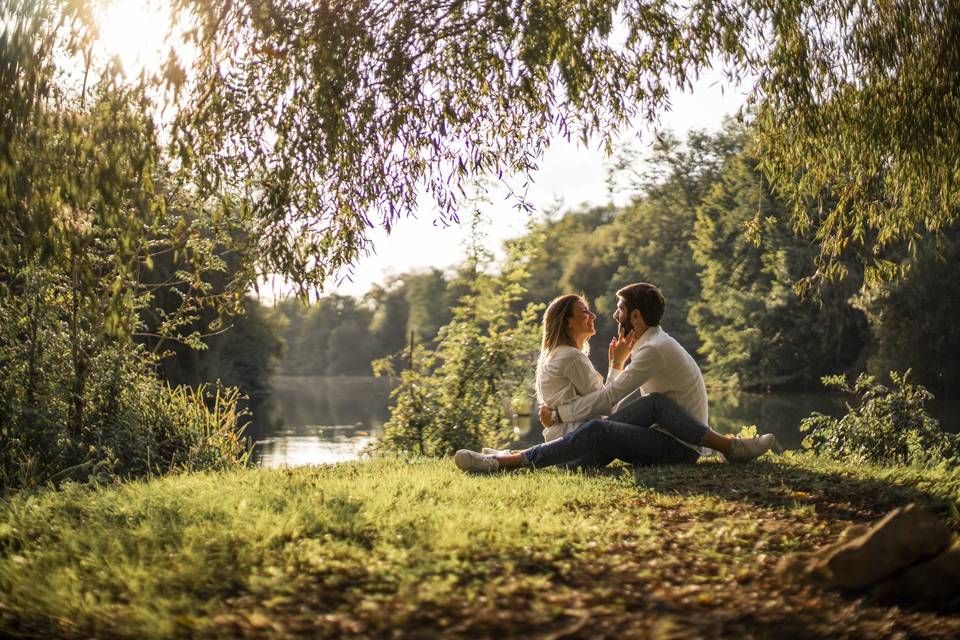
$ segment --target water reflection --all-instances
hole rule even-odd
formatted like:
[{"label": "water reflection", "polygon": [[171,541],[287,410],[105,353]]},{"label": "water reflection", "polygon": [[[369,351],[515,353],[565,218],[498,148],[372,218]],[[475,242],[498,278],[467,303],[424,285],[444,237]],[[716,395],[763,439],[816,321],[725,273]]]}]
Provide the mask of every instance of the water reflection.
[{"label": "water reflection", "polygon": [[347,377],[277,376],[272,382],[273,392],[254,409],[253,422],[245,433],[255,444],[252,456],[256,463],[266,467],[291,466],[332,463],[355,459],[372,438],[380,433],[388,414],[389,383],[385,378]]},{"label": "water reflection", "polygon": [[260,440],[255,449],[255,457],[258,464],[268,468],[322,464],[330,464],[358,459],[364,449],[373,439],[368,436],[350,436],[338,435],[331,439],[326,439],[321,435],[300,435],[283,432],[275,436]]},{"label": "water reflection", "polygon": [[843,396],[821,393],[786,393],[768,394],[728,393],[724,395],[712,394],[710,400],[710,427],[721,433],[737,434],[744,425],[756,425],[759,433],[773,433],[777,438],[779,445],[786,449],[795,449],[800,447],[802,436],[799,430],[801,421],[815,412],[838,417],[844,414],[846,410]]},{"label": "water reflection", "polygon": [[[279,376],[273,382],[273,394],[254,409],[254,421],[246,433],[256,443],[253,453],[254,462],[266,467],[290,466],[333,463],[355,459],[371,439],[382,432],[382,427],[388,416],[389,384],[386,379],[362,377],[309,377]],[[736,433],[743,425],[755,424],[760,431],[774,433],[783,449],[799,448],[802,439],[799,429],[800,421],[815,412],[838,416],[846,412],[844,395],[805,392],[765,394],[734,393],[730,394],[711,393],[710,402],[711,426],[722,433]],[[960,402],[936,400],[929,407],[944,429],[956,433],[960,430]],[[537,428],[530,429],[529,418],[521,418],[518,425],[523,435],[517,445],[528,446],[541,440]]]}]

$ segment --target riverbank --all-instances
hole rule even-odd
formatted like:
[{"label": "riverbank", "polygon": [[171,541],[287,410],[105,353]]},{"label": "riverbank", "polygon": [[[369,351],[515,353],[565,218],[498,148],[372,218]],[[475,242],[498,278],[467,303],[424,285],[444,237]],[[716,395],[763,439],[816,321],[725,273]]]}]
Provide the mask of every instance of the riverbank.
[{"label": "riverbank", "polygon": [[930,505],[959,532],[960,472],[846,466],[804,456],[788,456],[739,467],[709,461],[690,467],[644,469],[636,474],[624,466],[593,477],[553,471],[477,477],[460,474],[449,460],[371,461],[320,467],[192,474],[97,489],[75,486],[7,499],[0,507],[0,633],[25,636],[90,637],[335,637],[339,636],[550,637],[767,637],[866,636],[957,637],[960,615],[877,602],[781,581],[773,571],[783,554],[827,545],[851,522],[870,522],[892,508],[914,500]]},{"label": "riverbank", "polygon": [[[381,433],[383,424],[389,417],[389,394],[391,387],[387,378],[362,377],[275,376],[272,382],[273,393],[254,411],[253,421],[244,434],[258,444],[253,451],[253,461],[265,466],[317,464],[343,461],[362,447],[366,438]],[[727,390],[710,394],[710,424],[721,433],[738,433],[744,425],[757,425],[761,431],[775,434],[780,446],[789,449],[799,449],[803,437],[799,430],[800,421],[816,412],[839,416],[847,412],[848,396],[825,391],[763,394],[732,393]],[[928,409],[946,431],[960,434],[960,401],[937,401],[928,402]],[[521,417],[517,420],[520,431],[517,444],[530,445],[540,441],[539,426],[531,427],[529,418]]]}]

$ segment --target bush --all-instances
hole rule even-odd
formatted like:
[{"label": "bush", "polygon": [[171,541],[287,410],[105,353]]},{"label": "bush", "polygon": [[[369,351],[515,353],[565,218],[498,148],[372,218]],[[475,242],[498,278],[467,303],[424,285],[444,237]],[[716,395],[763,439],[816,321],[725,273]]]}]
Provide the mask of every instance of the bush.
[{"label": "bush", "polygon": [[[397,387],[391,395],[393,401],[383,434],[372,450],[383,453],[412,453],[431,456],[451,455],[459,448],[478,448],[487,445],[504,445],[513,439],[512,427],[504,412],[504,405],[531,393],[539,329],[537,316],[543,305],[521,305],[525,290],[521,283],[528,275],[527,267],[536,255],[526,244],[519,243],[512,248],[500,276],[486,273],[475,254],[466,271],[467,292],[453,310],[452,320],[438,331],[433,350],[420,347],[412,354],[415,366],[400,373]],[[373,362],[375,373],[396,376],[390,357]]]},{"label": "bush", "polygon": [[246,446],[241,438],[243,413],[238,409],[239,391],[220,387],[172,388],[152,372],[152,359],[142,346],[103,331],[103,317],[90,309],[71,317],[70,291],[64,282],[43,269],[25,270],[9,283],[0,282],[0,489],[24,487],[67,480],[105,482],[187,469],[221,468],[246,463]]},{"label": "bush", "polygon": [[[512,428],[503,410],[504,402],[510,403],[515,396],[529,390],[534,366],[532,360],[537,338],[536,307],[532,306],[520,313],[511,312],[508,305],[502,306],[489,321],[481,323],[473,313],[476,300],[469,295],[454,312],[454,319],[439,331],[435,352],[420,348],[415,353],[416,368],[400,372],[397,388],[391,394],[393,401],[383,435],[375,446],[375,451],[436,456],[449,455],[461,448],[472,448],[509,442],[513,436]],[[394,374],[388,358],[375,363],[376,373]]]},{"label": "bush", "polygon": [[891,372],[892,388],[879,384],[873,376],[861,374],[851,387],[843,375],[822,377],[824,385],[852,394],[857,400],[857,407],[848,406],[848,413],[839,419],[816,413],[801,422],[800,429],[806,436],[803,441],[802,448],[842,461],[854,463],[872,463],[884,465],[932,465],[941,464],[956,465],[960,457],[960,445],[956,436],[943,432],[938,422],[927,413],[924,404],[934,397],[923,386],[909,384],[910,370],[903,374]]}]

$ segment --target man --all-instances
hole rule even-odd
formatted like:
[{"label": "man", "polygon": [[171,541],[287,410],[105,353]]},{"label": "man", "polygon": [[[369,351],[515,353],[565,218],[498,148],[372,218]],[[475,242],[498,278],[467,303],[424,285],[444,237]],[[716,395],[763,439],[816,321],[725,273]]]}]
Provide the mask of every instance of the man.
[{"label": "man", "polygon": [[602,467],[616,458],[636,464],[695,463],[705,446],[719,451],[731,462],[747,462],[768,451],[776,441],[771,434],[751,439],[741,439],[719,434],[706,427],[708,413],[706,389],[701,372],[692,357],[659,326],[665,307],[663,295],[655,285],[638,283],[620,289],[614,318],[620,326],[620,333],[611,343],[611,374],[602,388],[555,408],[544,406],[540,407],[540,419],[546,427],[556,422],[576,422],[617,411],[605,419],[589,420],[559,440],[536,446],[516,454],[485,455],[465,450],[458,451],[454,459],[460,468],[469,471],[482,471],[563,464],[574,467]]}]

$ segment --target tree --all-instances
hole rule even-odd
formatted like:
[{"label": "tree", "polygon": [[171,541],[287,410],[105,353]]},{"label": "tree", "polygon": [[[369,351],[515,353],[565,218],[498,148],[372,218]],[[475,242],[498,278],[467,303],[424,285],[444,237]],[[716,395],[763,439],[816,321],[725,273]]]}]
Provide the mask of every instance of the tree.
[{"label": "tree", "polygon": [[278,312],[286,318],[286,325],[281,332],[287,347],[287,354],[281,364],[281,370],[285,373],[295,375],[368,375],[370,371],[370,361],[376,354],[376,337],[370,329],[375,312],[353,297],[337,294],[322,297],[308,307],[295,300],[285,300],[278,305]]},{"label": "tree", "polygon": [[[710,64],[720,64],[730,78],[757,77],[752,97],[761,168],[776,189],[787,196],[795,224],[817,234],[823,276],[842,272],[845,252],[856,250],[875,263],[867,276],[891,272],[882,252],[898,243],[940,228],[957,217],[960,84],[957,39],[960,10],[953,2],[922,0],[899,2],[808,0],[769,1],[694,0],[681,9],[666,0],[546,0],[414,3],[396,0],[324,2],[307,8],[297,0],[176,0],[172,18],[175,32],[196,46],[198,55],[187,63],[173,48],[159,73],[141,78],[148,112],[164,93],[175,114],[165,155],[175,160],[177,178],[211,207],[249,210],[255,219],[261,271],[283,274],[306,291],[353,263],[367,245],[366,232],[376,222],[389,228],[415,207],[419,192],[431,194],[444,219],[455,220],[465,184],[477,177],[530,173],[553,136],[597,138],[609,147],[617,131],[639,116],[653,122],[673,86],[686,86]],[[14,63],[4,65],[1,147],[15,166],[9,149],[46,116],[35,107],[57,101],[71,80],[61,69],[73,64],[94,81],[123,82],[109,63],[90,56],[100,1],[38,3],[16,0],[3,5],[4,51]],[[42,236],[58,207],[29,199],[9,198],[24,234],[0,232],[0,253],[27,237],[31,251],[54,250],[56,243]],[[810,215],[810,202],[833,198],[837,203],[827,216]],[[17,161],[39,168],[45,155],[17,152]],[[152,163],[131,165],[147,178]],[[91,88],[69,87],[83,99]]]},{"label": "tree", "polygon": [[[718,60],[730,78],[757,77],[753,94],[763,172],[788,196],[795,224],[816,229],[824,275],[842,268],[843,252],[861,243],[864,257],[878,261],[884,247],[939,228],[956,217],[959,189],[954,167],[958,151],[960,88],[957,6],[942,0],[909,0],[905,2],[806,0],[736,2],[696,0],[680,8],[671,2],[553,0],[413,3],[391,1],[326,3],[306,12],[295,0],[249,3],[183,1],[182,7],[201,8],[199,33],[209,52],[187,77],[192,93],[181,119],[199,166],[209,158],[227,159],[232,174],[256,177],[270,223],[284,229],[283,215],[293,216],[307,233],[294,245],[278,233],[268,234],[271,259],[283,270],[314,278],[353,260],[374,214],[388,228],[413,207],[419,188],[433,195],[443,217],[456,218],[459,186],[475,176],[530,171],[552,136],[596,137],[609,145],[614,133],[639,114],[650,122],[664,106],[671,86],[686,86],[709,64]],[[839,202],[829,217],[809,217],[809,201],[833,193]],[[242,154],[248,147],[264,153]]]},{"label": "tree", "polygon": [[449,322],[452,316],[451,310],[456,304],[459,297],[449,283],[441,270],[434,268],[423,272],[406,274],[404,280],[406,300],[408,305],[407,335],[414,334],[416,341],[421,343],[431,341],[436,337],[438,330]]},{"label": "tree", "polygon": [[[208,383],[219,382],[228,387],[236,387],[255,404],[269,392],[269,381],[285,350],[285,343],[279,338],[281,319],[255,300],[249,297],[244,299],[241,314],[214,315],[223,326],[212,335],[201,338],[201,349],[180,343],[171,344],[172,355],[161,360],[157,367],[162,378],[174,386],[185,385],[195,387]],[[203,325],[209,324],[209,318]]]},{"label": "tree", "polygon": [[515,241],[500,274],[489,274],[490,255],[481,250],[477,241],[478,227],[475,219],[473,247],[460,275],[468,288],[455,307],[450,321],[439,330],[434,348],[418,347],[413,354],[416,366],[398,371],[390,357],[374,362],[376,372],[396,377],[398,385],[391,395],[390,417],[376,446],[380,452],[401,452],[435,456],[449,455],[461,448],[478,448],[485,444],[503,444],[513,437],[502,407],[521,396],[525,401],[532,385],[533,361],[538,336],[537,315],[543,308],[542,303],[520,306],[524,283],[528,278],[527,267],[537,259],[531,243]]},{"label": "tree", "polygon": [[408,343],[407,320],[409,313],[409,305],[402,276],[392,276],[384,285],[376,284],[366,293],[365,300],[373,307],[373,315],[371,320],[370,331],[375,341],[374,353],[379,357],[400,351]]},{"label": "tree", "polygon": [[[0,214],[4,221],[0,234],[0,397],[3,443],[0,447],[0,485],[27,485],[52,480],[140,476],[170,469],[233,465],[243,460],[235,392],[171,389],[152,374],[156,356],[133,339],[147,329],[143,312],[149,307],[163,314],[156,298],[166,294],[177,300],[150,330],[155,339],[173,338],[204,309],[235,307],[245,286],[209,291],[210,278],[225,267],[214,245],[233,247],[230,232],[245,221],[241,214],[219,224],[209,209],[174,181],[150,116],[145,88],[127,86],[107,72],[79,97],[57,85],[45,48],[54,46],[56,29],[47,30],[48,4],[5,3],[0,9],[4,32],[0,39],[0,116]],[[159,281],[148,277],[154,260],[178,252],[184,260]],[[212,397],[223,401],[211,410],[204,404]],[[242,258],[234,274],[248,275]]]},{"label": "tree", "polygon": [[524,301],[529,303],[549,300],[559,295],[571,292],[570,288],[585,292],[591,299],[600,289],[584,287],[582,282],[572,282],[563,276],[570,270],[571,260],[599,227],[609,222],[617,212],[611,207],[580,207],[564,212],[556,218],[550,217],[538,222],[534,220],[525,237],[518,242],[507,242],[509,250],[517,243],[532,244],[540,259],[530,265],[528,279],[525,284]]},{"label": "tree", "polygon": [[[466,185],[479,176],[528,175],[553,137],[596,137],[609,147],[617,131],[638,116],[652,122],[674,85],[686,86],[707,65],[717,60],[731,76],[756,75],[753,111],[760,170],[789,206],[768,209],[819,240],[819,278],[845,273],[849,252],[871,261],[868,282],[896,273],[902,243],[947,227],[960,212],[960,123],[955,116],[960,105],[960,6],[940,0],[880,2],[694,0],[681,11],[670,1],[503,0],[418,2],[341,0],[306,7],[300,0],[175,0],[173,30],[199,53],[189,64],[172,48],[159,73],[125,79],[116,61],[96,56],[97,14],[102,1],[10,0],[0,7],[0,193],[0,280],[4,312],[12,319],[2,346],[8,362],[30,362],[64,347],[61,394],[69,403],[67,422],[77,457],[94,433],[91,393],[108,400],[110,358],[120,358],[140,375],[153,361],[130,340],[161,287],[182,303],[156,325],[165,340],[195,321],[210,304],[236,310],[255,272],[284,275],[306,293],[356,260],[374,223],[390,227],[427,192],[445,220],[456,220]],[[773,232],[776,251],[760,260],[765,286],[780,292],[795,255],[782,247],[780,225],[763,223],[754,230]],[[211,294],[209,273],[223,272],[215,238],[238,243],[244,263],[220,296]],[[156,284],[142,279],[159,251],[189,255],[189,267]],[[50,295],[30,298],[38,305],[53,305],[42,327],[31,323],[17,297],[40,282],[52,282]],[[22,407],[36,376],[25,387],[12,378],[3,407]],[[33,353],[23,337],[34,332],[43,339],[44,354]],[[16,429],[33,420],[23,413]]]},{"label": "tree", "polygon": [[818,278],[844,275],[844,256],[855,255],[867,261],[867,281],[888,280],[902,264],[896,259],[901,245],[943,229],[957,219],[960,208],[960,124],[960,14],[960,4],[947,0],[907,0],[901,2],[805,0],[771,3],[769,46],[758,60],[758,83],[755,90],[757,142],[761,169],[790,204],[796,228],[814,233],[820,245]]},{"label": "tree", "polygon": [[[354,261],[366,246],[366,230],[376,222],[388,228],[414,209],[420,192],[432,195],[442,219],[456,220],[464,186],[477,177],[530,173],[553,136],[611,139],[637,113],[650,120],[665,103],[670,85],[687,83],[715,52],[739,50],[739,23],[726,15],[727,8],[705,2],[683,14],[667,3],[560,0],[528,2],[362,2],[349,0],[306,7],[293,0],[238,3],[221,0],[181,0],[175,5],[194,19],[202,55],[191,69],[172,61],[182,94],[174,149],[202,183],[233,186],[249,197],[261,216],[265,266],[303,285],[320,285],[327,276]],[[616,24],[626,27],[625,45],[614,46]]]},{"label": "tree", "polygon": [[915,255],[903,257],[905,275],[902,279],[864,289],[859,301],[866,313],[871,326],[875,347],[868,364],[869,370],[877,376],[886,376],[887,372],[912,369],[912,378],[939,396],[955,397],[960,394],[960,373],[955,363],[960,356],[960,331],[955,320],[960,312],[960,285],[957,278],[957,265],[960,260],[960,229],[955,225],[947,229],[940,241],[928,240],[919,244]]},{"label": "tree", "polygon": [[[862,347],[865,328],[862,316],[847,302],[855,289],[849,284],[825,287],[819,300],[799,298],[793,284],[809,270],[816,249],[809,241],[796,236],[782,218],[783,205],[757,170],[756,160],[746,151],[728,159],[720,179],[697,211],[693,247],[695,262],[700,267],[701,299],[690,308],[690,319],[701,339],[707,372],[717,379],[741,388],[815,384],[823,374],[840,371],[854,363]],[[750,227],[760,227],[759,244],[749,234]]]},{"label": "tree", "polygon": [[[668,132],[658,134],[653,150],[643,159],[633,147],[622,148],[614,166],[613,179],[628,178],[628,187],[635,193],[632,204],[615,209],[607,207],[601,216],[584,224],[584,229],[566,240],[554,231],[550,235],[551,259],[559,264],[560,291],[584,291],[598,315],[597,330],[599,335],[610,336],[618,329],[612,318],[616,303],[616,291],[630,282],[648,281],[659,285],[669,300],[664,322],[672,335],[694,353],[699,347],[699,337],[688,321],[689,306],[699,299],[699,281],[691,247],[696,209],[717,180],[724,162],[742,147],[744,131],[728,122],[723,130],[715,134],[693,131],[683,143]],[[607,366],[605,349],[593,349],[592,360],[601,371]]]}]

